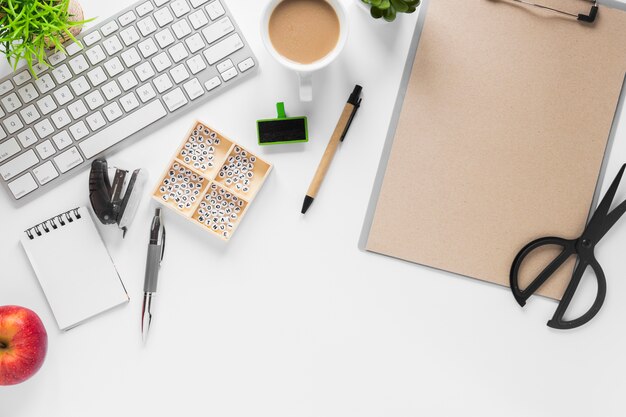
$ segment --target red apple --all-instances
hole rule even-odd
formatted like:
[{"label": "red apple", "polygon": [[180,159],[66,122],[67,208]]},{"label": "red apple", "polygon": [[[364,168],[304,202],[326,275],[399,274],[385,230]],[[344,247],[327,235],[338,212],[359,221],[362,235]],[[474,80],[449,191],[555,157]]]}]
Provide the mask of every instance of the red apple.
[{"label": "red apple", "polygon": [[47,333],[38,315],[27,308],[16,306],[0,306],[0,385],[14,385],[25,381],[37,372],[43,364],[47,349]]}]

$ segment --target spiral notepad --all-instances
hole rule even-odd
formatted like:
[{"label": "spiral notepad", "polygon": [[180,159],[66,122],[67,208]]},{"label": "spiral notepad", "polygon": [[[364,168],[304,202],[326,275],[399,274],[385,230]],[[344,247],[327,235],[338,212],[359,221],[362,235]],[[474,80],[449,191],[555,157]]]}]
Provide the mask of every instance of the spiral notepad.
[{"label": "spiral notepad", "polygon": [[101,238],[88,208],[82,207],[64,212],[31,227],[26,230],[20,240],[35,272],[60,329],[67,330],[105,311],[129,301],[129,297]]}]

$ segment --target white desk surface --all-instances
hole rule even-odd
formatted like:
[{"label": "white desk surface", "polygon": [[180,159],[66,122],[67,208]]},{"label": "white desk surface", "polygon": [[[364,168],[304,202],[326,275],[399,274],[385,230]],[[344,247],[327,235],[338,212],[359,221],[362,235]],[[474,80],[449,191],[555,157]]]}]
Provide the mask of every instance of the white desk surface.
[{"label": "white desk surface", "polygon": [[[125,168],[146,168],[151,175],[138,214],[125,240],[115,227],[99,227],[131,297],[131,303],[63,334],[58,330],[18,240],[21,231],[38,219],[88,201],[87,171],[20,209],[15,209],[3,193],[0,197],[0,303],[26,306],[39,313],[49,333],[49,356],[38,374],[24,384],[0,389],[0,412],[4,417],[141,416],[392,416],[623,416],[626,411],[626,263],[623,250],[626,244],[626,226],[622,223],[603,240],[597,255],[609,280],[605,306],[591,324],[570,332],[554,331],[545,326],[557,304],[551,300],[535,298],[522,311],[507,289],[357,250],[357,242],[417,16],[403,16],[394,24],[387,25],[373,21],[350,0],[346,0],[352,32],[342,58],[315,76],[315,100],[311,105],[297,102],[296,78],[270,59],[259,37],[259,21],[264,1],[228,2],[261,64],[260,74],[111,157],[110,163]],[[168,239],[149,345],[140,342],[140,312],[148,232],[154,205],[147,195],[195,117],[199,118],[273,162],[275,168],[234,237],[228,244],[208,235],[172,213],[166,212]],[[305,217],[300,214],[301,202],[340,112],[355,82],[364,85],[363,105],[315,203]],[[275,115],[275,101],[285,101],[288,114],[309,116],[310,140],[308,144],[260,148],[256,145],[255,120]],[[626,123],[622,123],[608,167],[609,181],[626,157]],[[105,18],[128,2],[84,0],[85,15]],[[10,71],[2,62],[1,75]],[[626,186],[617,197],[626,198]]]}]

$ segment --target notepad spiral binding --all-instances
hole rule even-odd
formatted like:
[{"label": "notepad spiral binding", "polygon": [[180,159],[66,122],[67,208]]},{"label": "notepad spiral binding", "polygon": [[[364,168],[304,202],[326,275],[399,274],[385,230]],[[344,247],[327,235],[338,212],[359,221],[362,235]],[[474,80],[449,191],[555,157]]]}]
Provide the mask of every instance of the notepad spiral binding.
[{"label": "notepad spiral binding", "polygon": [[55,216],[25,230],[26,235],[28,236],[30,240],[35,239],[35,236],[41,236],[45,233],[49,233],[53,230],[57,229],[64,226],[69,223],[71,223],[75,220],[81,219],[81,216],[77,208],[75,208],[59,214]]}]

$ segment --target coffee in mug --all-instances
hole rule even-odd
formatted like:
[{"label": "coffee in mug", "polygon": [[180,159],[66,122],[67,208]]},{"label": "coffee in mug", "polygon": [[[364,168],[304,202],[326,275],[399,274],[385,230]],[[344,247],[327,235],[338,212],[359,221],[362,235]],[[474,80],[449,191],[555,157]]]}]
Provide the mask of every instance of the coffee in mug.
[{"label": "coffee in mug", "polygon": [[269,0],[265,8],[261,25],[261,32],[263,41],[269,53],[280,63],[287,68],[296,72],[298,76],[300,97],[301,101],[311,101],[313,96],[312,89],[312,77],[314,72],[323,68],[336,59],[345,45],[348,34],[348,25],[345,9],[340,0]]},{"label": "coffee in mug", "polygon": [[333,7],[324,0],[284,0],[276,6],[271,15],[269,22],[269,34],[272,44],[278,53],[291,60],[301,64],[310,64],[323,58],[335,48],[339,39],[340,31],[339,19]]}]

